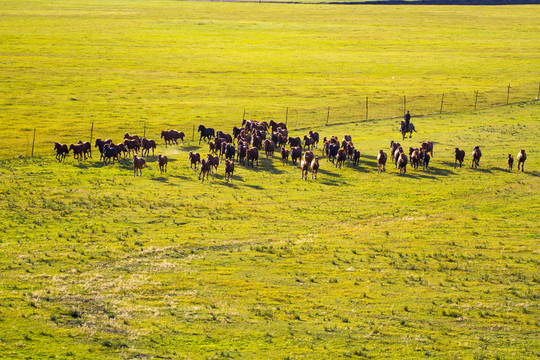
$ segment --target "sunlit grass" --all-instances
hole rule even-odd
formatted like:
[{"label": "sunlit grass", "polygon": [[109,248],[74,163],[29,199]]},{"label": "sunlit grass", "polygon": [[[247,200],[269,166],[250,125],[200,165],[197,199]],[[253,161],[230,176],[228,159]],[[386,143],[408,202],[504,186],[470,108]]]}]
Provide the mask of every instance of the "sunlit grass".
[{"label": "sunlit grass", "polygon": [[[433,140],[434,156],[427,171],[410,169],[401,177],[390,163],[385,174],[376,172],[376,152],[399,138],[396,118],[359,122],[357,104],[366,97],[416,95],[446,91],[488,90],[509,82],[533,83],[538,69],[536,7],[365,7],[129,1],[77,2],[7,1],[0,3],[1,120],[0,205],[0,353],[3,358],[80,358],[95,359],[168,358],[208,359],[229,358],[513,358],[538,358],[539,296],[538,218],[539,206],[538,102],[519,103],[507,107],[412,118],[419,132],[401,142],[405,148]],[[283,116],[288,106],[291,134],[303,137],[309,128],[325,136],[350,134],[361,153],[360,167],[337,169],[322,158],[319,179],[302,181],[299,169],[283,165],[277,155],[253,170],[237,164],[233,182],[225,183],[223,166],[203,184],[188,164],[188,151],[207,152],[208,147],[191,140],[193,124],[203,123],[227,132],[239,125],[245,107],[248,117],[268,120],[277,108]],[[149,158],[140,178],[134,178],[130,159],[108,166],[94,158],[79,163],[70,156],[61,164],[54,159],[51,143],[89,140],[92,122],[95,137],[120,139],[125,131],[159,139],[159,131],[170,126],[188,133],[186,144],[156,149],[170,158],[168,174],[160,174],[155,156]],[[508,152],[514,155],[523,147],[529,155],[524,173],[505,169]],[[327,107],[338,108],[347,124],[324,126]],[[470,152],[476,144],[484,151],[479,170],[470,169]],[[455,146],[466,150],[464,168],[453,169]],[[36,157],[29,157],[34,127],[37,131]],[[315,111],[312,118],[297,116],[293,109]]]}]

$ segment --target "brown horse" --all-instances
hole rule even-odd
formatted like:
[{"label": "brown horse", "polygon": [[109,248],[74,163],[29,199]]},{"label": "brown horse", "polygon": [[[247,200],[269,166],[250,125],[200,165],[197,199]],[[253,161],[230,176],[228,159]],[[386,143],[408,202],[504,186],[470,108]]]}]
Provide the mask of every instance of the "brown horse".
[{"label": "brown horse", "polygon": [[230,180],[232,183],[232,178],[234,171],[234,162],[228,159],[227,159],[225,163],[225,177],[227,184]]},{"label": "brown horse", "polygon": [[143,149],[142,152],[142,156],[149,156],[149,152],[151,148],[152,151],[152,156],[154,156],[154,151],[156,148],[156,142],[153,140],[144,138],[142,139],[141,140],[141,144]]},{"label": "brown horse", "polygon": [[406,168],[408,161],[407,155],[405,153],[401,152],[399,156],[398,163],[400,174],[405,174],[406,172]]},{"label": "brown horse", "polygon": [[267,159],[270,157],[273,157],[275,149],[275,144],[272,140],[266,139],[264,142],[264,148]]},{"label": "brown horse", "polygon": [[248,165],[251,165],[252,169],[254,166],[255,161],[257,166],[258,166],[259,152],[257,148],[255,147],[251,147],[253,148],[248,149],[246,153],[246,156]]},{"label": "brown horse", "polygon": [[319,163],[318,158],[316,155],[315,158],[312,160],[311,165],[312,179],[316,179],[317,177],[318,172],[319,168]]},{"label": "brown horse", "polygon": [[56,152],[56,159],[60,162],[64,161],[65,157],[69,154],[69,150],[67,144],[63,144],[56,142],[55,141],[54,148]]},{"label": "brown horse", "polygon": [[210,163],[206,162],[207,161],[203,159],[201,163],[201,166],[199,176],[199,180],[201,180],[201,174],[202,176],[202,182],[204,182],[204,178],[206,174],[207,181],[208,179],[209,174],[211,171],[211,167]]},{"label": "brown horse", "polygon": [[166,173],[168,160],[167,156],[166,156],[159,154],[158,157],[158,162],[161,174],[162,173]]},{"label": "brown horse", "polygon": [[470,167],[478,168],[480,159],[482,155],[481,151],[479,147],[480,146],[475,146],[472,153],[473,160],[472,161],[472,166]]},{"label": "brown horse", "polygon": [[465,155],[465,151],[458,148],[455,148],[455,159],[454,170],[457,166],[458,161],[459,162],[459,166],[461,169],[464,159]]},{"label": "brown horse", "polygon": [[524,169],[524,162],[525,162],[527,157],[524,149],[523,149],[518,153],[517,157],[518,165],[518,171],[520,170],[520,166],[521,166],[521,170],[523,173]]},{"label": "brown horse", "polygon": [[427,142],[422,142],[421,146],[421,150],[425,150],[430,153],[431,157],[433,157],[433,142],[429,141]]},{"label": "brown horse", "polygon": [[219,156],[214,156],[210,154],[208,154],[207,157],[207,161],[210,165],[211,169],[214,168],[215,172],[216,175],[217,173],[218,168],[220,161],[220,160]]},{"label": "brown horse", "polygon": [[336,160],[336,164],[335,167],[338,168],[338,166],[341,170],[341,168],[344,164],[347,158],[347,152],[342,148],[341,147],[338,151]]},{"label": "brown horse", "polygon": [[288,150],[284,147],[282,148],[281,149],[281,154],[283,166],[288,162],[289,154],[290,154],[289,150]]},{"label": "brown horse", "polygon": [[146,161],[143,158],[137,157],[137,154],[134,154],[133,157],[134,173],[134,177],[137,176],[141,176],[142,174],[142,168],[146,165]]},{"label": "brown horse", "polygon": [[378,172],[385,171],[385,166],[387,159],[387,155],[382,149],[378,151],[380,152],[379,153],[377,157],[378,165]]},{"label": "brown horse", "polygon": [[276,132],[278,128],[285,129],[286,129],[286,124],[285,124],[282,122],[277,123],[273,120],[270,120],[269,123],[269,127],[271,127],[272,131],[272,132]]},{"label": "brown horse", "polygon": [[188,156],[191,163],[190,167],[195,171],[196,171],[198,167],[198,162],[200,165],[201,161],[200,154],[198,153],[189,152],[189,156]]},{"label": "brown horse", "polygon": [[84,146],[81,144],[70,144],[69,149],[70,151],[73,150],[74,158],[80,161],[83,160],[83,156],[85,161],[86,159],[86,157],[84,151]]}]

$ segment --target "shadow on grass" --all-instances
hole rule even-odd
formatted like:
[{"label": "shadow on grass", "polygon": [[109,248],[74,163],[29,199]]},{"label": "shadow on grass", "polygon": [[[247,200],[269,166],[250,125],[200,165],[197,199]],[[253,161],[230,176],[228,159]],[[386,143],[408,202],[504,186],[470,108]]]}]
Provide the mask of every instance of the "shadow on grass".
[{"label": "shadow on grass", "polygon": [[470,170],[472,170],[484,173],[488,173],[491,174],[493,170],[485,168],[480,168],[474,169],[474,168]]},{"label": "shadow on grass", "polygon": [[[231,180],[227,183],[227,182],[224,178],[223,181],[222,181],[215,183],[215,185],[224,186],[228,188],[237,189],[238,189],[241,187],[235,183],[240,182],[241,185],[243,185],[243,180],[241,176],[233,176]],[[247,185],[246,186],[252,187],[254,186]],[[258,187],[261,189],[262,189],[262,187]]]},{"label": "shadow on grass", "polygon": [[264,188],[262,186],[256,185],[246,184],[245,186],[258,190],[263,190]]},{"label": "shadow on grass", "polygon": [[191,180],[191,177],[184,176],[180,175],[167,175],[168,177],[173,178],[184,180]]},{"label": "shadow on grass", "polygon": [[[146,157],[145,159],[147,163],[154,163],[158,161],[158,157],[157,155],[155,156]],[[177,159],[172,158],[168,157],[168,163],[172,163],[177,161]]]},{"label": "shadow on grass", "polygon": [[[340,182],[337,182],[328,180],[324,180],[319,182],[321,183],[321,184],[329,186],[333,186],[338,187],[342,185],[344,183]],[[319,179],[315,180],[318,181],[319,181]]]},{"label": "shadow on grass", "polygon": [[155,181],[163,182],[164,183],[168,183],[169,181],[169,179],[167,177],[162,176],[158,177],[150,178],[150,180]]},{"label": "shadow on grass", "polygon": [[203,151],[202,152],[201,146],[197,145],[188,145],[190,146],[185,146],[181,148],[181,150],[189,152],[192,151],[197,150],[201,151],[201,155]]},{"label": "shadow on grass", "polygon": [[[246,169],[249,170],[256,172],[256,173],[261,172],[267,172],[272,174],[277,175],[285,173],[285,171],[275,166],[274,167],[274,163],[273,159],[259,158],[258,165],[255,163],[253,167],[246,162],[244,166],[238,163],[234,164],[240,166],[241,166]],[[282,165],[281,161],[280,160],[277,164]]]},{"label": "shadow on grass", "polygon": [[506,168],[505,169],[498,167],[492,168],[493,171],[504,172],[512,172],[508,170],[510,169]]},{"label": "shadow on grass", "polygon": [[323,169],[319,169],[319,173],[320,173],[326,176],[333,177],[341,177],[342,175],[340,173],[332,172],[328,170]]}]

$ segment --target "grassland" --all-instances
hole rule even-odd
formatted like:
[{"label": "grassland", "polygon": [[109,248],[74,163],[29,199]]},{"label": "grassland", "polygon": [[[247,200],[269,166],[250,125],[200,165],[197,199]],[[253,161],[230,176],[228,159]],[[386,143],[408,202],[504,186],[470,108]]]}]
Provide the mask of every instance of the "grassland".
[{"label": "grassland", "polygon": [[[368,95],[374,105],[379,99],[396,98],[395,115],[403,114],[402,98],[460,91],[471,94],[496,89],[505,97],[507,85],[533,84],[531,101],[537,94],[539,54],[536,38],[540,31],[538,6],[481,7],[431,6],[354,6],[200,3],[169,1],[68,1],[4,1],[0,4],[2,47],[0,51],[1,106],[0,119],[2,123],[0,156],[14,157],[31,153],[32,129],[37,128],[36,153],[43,156],[51,153],[51,141],[68,142],[89,137],[92,122],[98,136],[116,138],[126,131],[142,133],[144,124],[155,133],[167,127],[188,131],[201,122],[227,128],[239,122],[245,109],[247,118],[285,117],[285,107],[291,108],[290,117],[302,127],[320,126],[325,120],[327,106],[332,108],[331,117],[351,121],[363,118],[365,111],[358,109]],[[412,114],[420,114],[410,103]]]},{"label": "grassland", "polygon": [[[375,154],[398,137],[395,118],[356,123],[352,114],[349,124],[322,126],[320,119],[309,119],[290,131],[300,136],[310,128],[324,136],[350,134],[362,155],[360,166],[337,170],[323,160],[319,180],[300,181],[300,170],[282,166],[278,158],[264,159],[255,170],[238,166],[232,184],[226,184],[221,170],[202,185],[187,163],[187,152],[208,149],[193,142],[157,150],[171,158],[168,175],[159,174],[155,157],[149,157],[141,178],[133,178],[129,159],[110,166],[94,160],[55,162],[50,143],[88,139],[89,124],[96,123],[94,136],[118,138],[126,131],[141,133],[144,120],[148,136],[155,137],[164,126],[187,130],[197,121],[226,130],[239,123],[244,108],[260,109],[259,119],[268,108],[289,106],[308,109],[331,104],[346,111],[359,93],[418,95],[450,89],[490,89],[504,81],[527,82],[538,76],[537,21],[538,7],[471,8],[449,7],[354,7],[118,1],[112,2],[0,2],[1,121],[0,207],[0,358],[130,359],[134,358],[237,359],[403,358],[534,359],[540,355],[538,336],[540,326],[539,225],[539,103],[535,101],[487,110],[412,118],[419,132],[402,143],[407,147],[428,139],[436,143],[430,170],[411,170],[402,177],[390,166],[385,174],[376,173]],[[469,153],[474,145],[482,146],[481,169],[453,169],[453,148],[459,146]],[[32,128],[38,127],[37,157],[14,159]],[[526,172],[507,172],[505,157],[527,148]],[[400,56],[412,47],[418,56]],[[409,19],[406,31],[401,19]]]}]

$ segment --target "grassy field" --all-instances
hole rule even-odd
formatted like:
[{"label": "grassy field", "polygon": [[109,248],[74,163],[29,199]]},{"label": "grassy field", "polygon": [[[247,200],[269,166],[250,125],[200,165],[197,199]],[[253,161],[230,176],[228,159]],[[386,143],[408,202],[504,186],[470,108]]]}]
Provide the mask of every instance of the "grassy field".
[{"label": "grassy field", "polygon": [[[510,82],[515,90],[524,84],[532,84],[530,101],[538,94],[540,56],[536,39],[539,32],[539,6],[472,7],[444,6],[351,6],[208,3],[165,1],[4,1],[0,4],[1,24],[0,74],[1,88],[0,119],[2,123],[0,157],[30,154],[34,127],[37,129],[35,154],[51,155],[51,143],[57,141],[69,143],[89,138],[92,122],[97,136],[115,138],[129,132],[143,133],[144,123],[153,137],[165,128],[176,128],[187,132],[200,123],[229,128],[239,123],[245,108],[248,119],[284,118],[288,106],[290,120],[305,128],[322,125],[331,106],[331,120],[352,121],[365,118],[364,103],[367,95],[374,112],[378,101],[395,98],[393,115],[403,115],[403,95],[409,98],[460,91],[471,95],[470,102],[474,103],[473,93],[500,89],[500,98],[506,99],[506,87]],[[409,109],[413,115],[420,113],[410,101]]]},{"label": "grassy field", "polygon": [[[5,1],[0,3],[0,102],[1,139],[0,194],[0,358],[151,359],[256,359],[385,358],[536,359],[540,355],[539,194],[539,102],[534,101],[486,110],[412,118],[419,132],[401,143],[408,148],[428,139],[436,144],[430,170],[409,170],[402,176],[390,164],[386,173],[376,173],[375,154],[400,138],[395,118],[356,123],[351,111],[348,124],[324,126],[320,118],[304,120],[290,131],[301,137],[311,128],[324,136],[351,134],[362,155],[360,166],[337,169],[322,159],[319,179],[301,181],[299,169],[265,157],[254,170],[238,165],[232,184],[224,183],[223,168],[207,182],[200,183],[186,160],[189,151],[207,152],[207,146],[190,140],[184,145],[156,149],[170,158],[169,173],[160,175],[155,157],[149,157],[141,178],[134,178],[129,159],[110,166],[96,160],[55,162],[51,142],[87,140],[92,122],[95,137],[120,139],[124,131],[141,134],[145,122],[148,136],[157,138],[160,130],[170,126],[187,132],[198,122],[228,131],[241,120],[244,107],[262,121],[268,108],[289,107],[311,109],[334,105],[345,114],[358,102],[355,96],[397,94],[418,95],[453,90],[491,89],[502,83],[533,83],[538,77],[538,7],[355,7],[261,4],[220,4],[149,1],[57,1]],[[515,155],[523,147],[529,155],[524,172],[506,170],[507,153]],[[27,152],[30,132],[38,127],[36,157],[13,158]],[[453,170],[453,151],[456,146],[467,150],[465,167]],[[483,152],[480,169],[470,169],[470,151],[479,144]],[[411,49],[415,56],[401,56]]]}]

